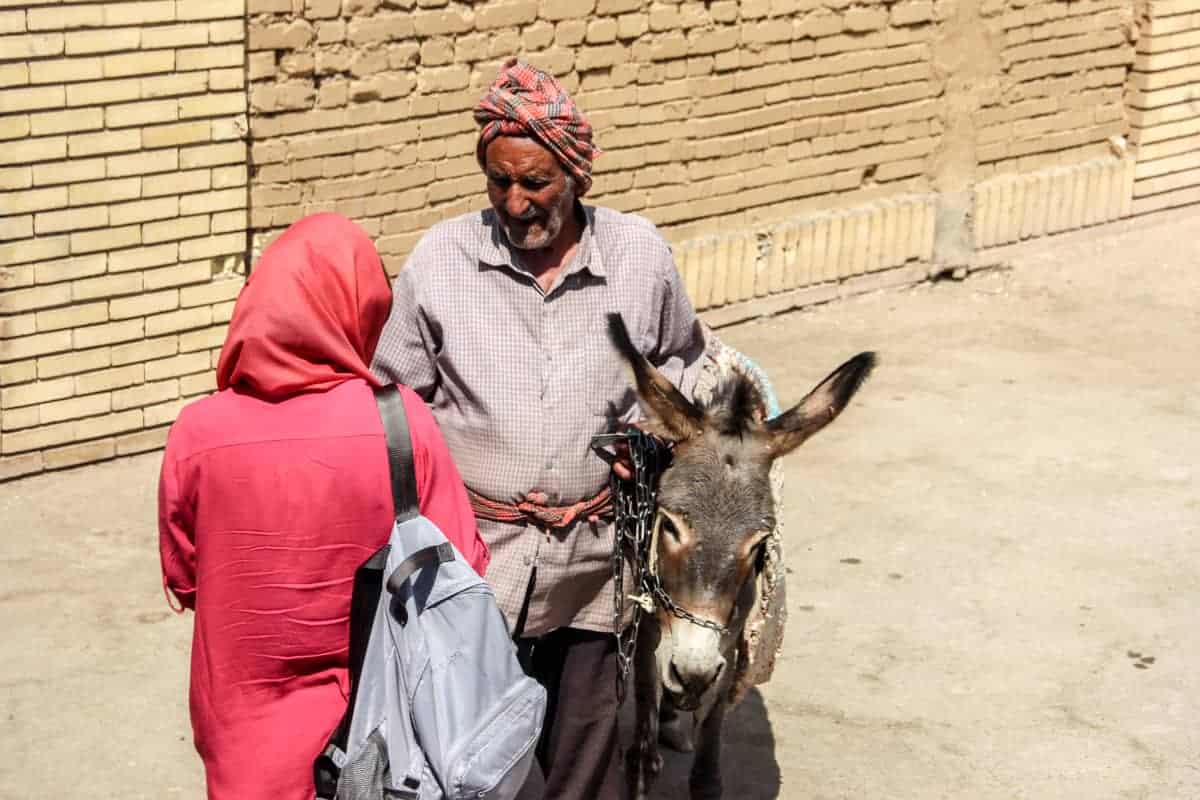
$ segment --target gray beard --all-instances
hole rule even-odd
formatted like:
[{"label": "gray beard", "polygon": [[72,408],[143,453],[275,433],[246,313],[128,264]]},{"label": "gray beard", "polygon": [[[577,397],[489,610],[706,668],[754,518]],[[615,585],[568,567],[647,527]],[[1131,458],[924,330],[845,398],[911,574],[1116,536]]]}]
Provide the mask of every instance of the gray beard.
[{"label": "gray beard", "polygon": [[562,205],[555,208],[550,214],[545,225],[543,235],[531,240],[528,234],[524,240],[517,241],[510,230],[506,226],[502,225],[506,238],[513,247],[523,250],[536,250],[545,248],[555,241],[562,229],[565,216]]}]

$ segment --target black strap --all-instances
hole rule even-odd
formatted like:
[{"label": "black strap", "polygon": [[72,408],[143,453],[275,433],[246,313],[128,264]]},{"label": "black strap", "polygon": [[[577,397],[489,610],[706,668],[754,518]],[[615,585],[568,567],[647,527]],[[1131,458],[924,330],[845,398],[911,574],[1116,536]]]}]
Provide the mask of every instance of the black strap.
[{"label": "black strap", "polygon": [[[356,570],[351,601],[349,667],[350,692],[345,712],[322,753],[314,760],[314,781],[317,797],[323,800],[335,797],[367,648],[376,610],[384,584],[384,572],[390,547],[385,544]],[[383,423],[387,445],[391,489],[396,521],[411,519],[419,513],[411,439],[402,397],[396,385],[375,389],[376,402]],[[409,574],[419,567],[414,565]]]},{"label": "black strap", "polygon": [[[396,568],[388,578],[386,584],[388,591],[394,595],[399,593],[402,586],[416,571],[448,562],[453,561],[455,557],[452,545],[448,541],[441,544],[429,546],[418,551],[410,556]],[[408,617],[406,606],[397,603],[393,610],[402,626],[407,625]]]},{"label": "black strap", "polygon": [[411,438],[402,397],[398,388],[393,384],[375,390],[376,401],[383,424],[386,439],[394,512],[396,521],[405,521],[418,515],[418,500]]},{"label": "black strap", "polygon": [[441,544],[429,546],[418,551],[410,556],[395,569],[387,581],[388,591],[394,594],[398,593],[403,583],[417,570],[453,561],[455,557],[452,546],[448,541]]}]

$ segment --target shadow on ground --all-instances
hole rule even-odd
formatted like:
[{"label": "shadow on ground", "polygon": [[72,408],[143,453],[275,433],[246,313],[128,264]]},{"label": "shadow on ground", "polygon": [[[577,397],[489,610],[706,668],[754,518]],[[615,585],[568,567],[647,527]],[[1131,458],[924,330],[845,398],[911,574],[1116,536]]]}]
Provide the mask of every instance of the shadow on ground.
[{"label": "shadow on ground", "polygon": [[[752,689],[738,706],[726,717],[723,732],[722,770],[726,797],[742,800],[773,800],[781,795],[781,772],[776,757],[776,741],[763,697],[757,689]],[[692,754],[677,753],[663,746],[664,768],[653,794],[654,800],[684,800],[688,795],[688,776],[693,760]]]}]

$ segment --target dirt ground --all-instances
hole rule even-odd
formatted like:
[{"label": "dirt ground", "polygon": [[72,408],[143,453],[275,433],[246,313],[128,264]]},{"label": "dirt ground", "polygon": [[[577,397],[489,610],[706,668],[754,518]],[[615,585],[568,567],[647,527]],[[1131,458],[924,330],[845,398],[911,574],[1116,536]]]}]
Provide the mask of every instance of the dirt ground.
[{"label": "dirt ground", "polygon": [[[726,330],[724,336],[767,368],[785,403],[794,402],[834,366],[861,349],[877,349],[881,365],[841,419],[787,460],[785,518],[791,616],[785,650],[773,681],[747,699],[730,720],[724,760],[729,798],[996,798],[1200,798],[1200,503],[1196,457],[1200,448],[1200,211],[1191,210],[1027,244],[1001,254],[1011,269],[872,295]],[[0,485],[0,798],[202,798],[204,784],[187,722],[186,678],[191,619],[170,614],[160,589],[154,523],[156,454]],[[671,756],[660,796],[684,797],[686,759]]]}]

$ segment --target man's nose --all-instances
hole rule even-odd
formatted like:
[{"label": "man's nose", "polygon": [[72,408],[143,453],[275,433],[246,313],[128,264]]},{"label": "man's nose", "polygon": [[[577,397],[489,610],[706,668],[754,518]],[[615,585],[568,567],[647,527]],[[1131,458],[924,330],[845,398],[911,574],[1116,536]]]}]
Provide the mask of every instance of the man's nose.
[{"label": "man's nose", "polygon": [[530,205],[529,201],[524,192],[517,184],[509,187],[508,191],[505,198],[505,211],[510,217],[521,218],[526,214]]}]

